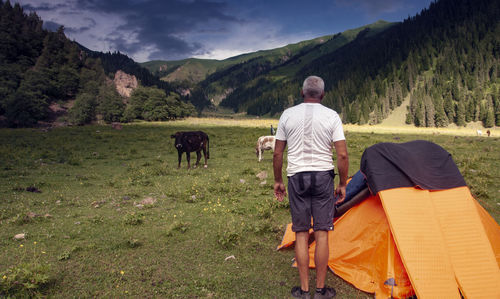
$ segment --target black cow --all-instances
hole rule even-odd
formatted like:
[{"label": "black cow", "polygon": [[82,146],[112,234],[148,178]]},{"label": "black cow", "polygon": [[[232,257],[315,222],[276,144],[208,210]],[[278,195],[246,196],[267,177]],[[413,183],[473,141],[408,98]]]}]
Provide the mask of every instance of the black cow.
[{"label": "black cow", "polygon": [[201,150],[203,150],[204,158],[205,160],[204,167],[207,168],[207,159],[209,159],[209,139],[207,134],[201,131],[191,131],[187,132],[177,132],[173,135],[171,135],[171,138],[175,138],[175,144],[174,144],[178,151],[178,169],[181,165],[182,152],[186,152],[186,156],[188,165],[188,170],[190,167],[190,152],[196,151],[197,159],[195,167],[198,166],[199,162],[201,158]]}]

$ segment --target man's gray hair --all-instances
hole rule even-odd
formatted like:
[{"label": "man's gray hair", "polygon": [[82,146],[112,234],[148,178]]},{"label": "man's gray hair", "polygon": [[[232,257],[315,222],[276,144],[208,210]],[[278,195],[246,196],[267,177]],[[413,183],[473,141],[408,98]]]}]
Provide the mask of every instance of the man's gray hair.
[{"label": "man's gray hair", "polygon": [[305,96],[319,99],[324,91],[324,83],[323,79],[317,76],[308,76],[304,81],[302,91]]}]

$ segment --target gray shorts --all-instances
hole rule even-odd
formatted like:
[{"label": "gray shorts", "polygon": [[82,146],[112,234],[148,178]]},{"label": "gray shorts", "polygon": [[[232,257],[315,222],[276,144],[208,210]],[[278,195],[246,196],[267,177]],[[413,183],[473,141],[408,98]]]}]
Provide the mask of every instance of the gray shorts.
[{"label": "gray shorts", "polygon": [[311,228],[311,216],[313,220],[313,231],[322,230],[326,231],[333,230],[334,206],[334,170],[329,171],[305,172],[298,173],[288,178],[288,190],[292,221],[292,231],[296,232],[307,231]]}]

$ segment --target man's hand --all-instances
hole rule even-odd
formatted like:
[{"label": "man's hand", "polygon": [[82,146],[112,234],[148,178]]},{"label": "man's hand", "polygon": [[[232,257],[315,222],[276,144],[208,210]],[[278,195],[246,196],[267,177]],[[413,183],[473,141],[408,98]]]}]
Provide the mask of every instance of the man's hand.
[{"label": "man's hand", "polygon": [[283,201],[283,200],[286,195],[286,190],[285,186],[283,182],[275,182],[274,185],[274,193],[275,197],[279,202]]},{"label": "man's hand", "polygon": [[335,197],[337,199],[335,203],[336,204],[342,203],[345,199],[346,191],[346,185],[338,185],[334,193]]}]

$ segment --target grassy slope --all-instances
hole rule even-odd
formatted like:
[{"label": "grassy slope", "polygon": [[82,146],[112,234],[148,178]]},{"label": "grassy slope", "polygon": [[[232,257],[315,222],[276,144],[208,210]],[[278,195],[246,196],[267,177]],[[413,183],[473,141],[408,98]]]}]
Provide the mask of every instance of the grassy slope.
[{"label": "grassy slope", "polygon": [[217,68],[224,67],[232,64],[234,62],[225,62],[217,60],[189,58],[189,59],[174,61],[165,61],[159,60],[142,63],[140,64],[145,67],[151,72],[157,71],[162,67],[167,68],[168,75],[161,79],[167,81],[175,81],[190,80],[197,82],[205,78],[205,76],[217,70]]},{"label": "grassy slope", "polygon": [[410,96],[408,95],[401,104],[400,106],[395,108],[389,115],[386,119],[384,119],[380,125],[385,126],[409,126],[414,127],[413,125],[409,125],[404,122],[406,121],[407,107],[409,106],[410,100]]},{"label": "grassy slope", "polygon": [[[50,284],[40,291],[45,295],[57,297],[142,297],[287,298],[291,286],[298,283],[296,270],[290,267],[293,251],[275,252],[285,226],[290,220],[287,202],[280,204],[272,199],[272,175],[271,154],[267,151],[261,164],[257,162],[254,152],[255,141],[258,136],[268,134],[269,120],[259,120],[235,127],[236,122],[196,123],[192,121],[125,125],[121,132],[102,126],[92,126],[54,129],[47,132],[32,129],[0,130],[0,226],[0,245],[4,253],[0,258],[0,273],[9,267],[21,267],[22,262],[34,262],[50,266]],[[350,175],[358,170],[361,155],[366,147],[378,142],[402,142],[417,139],[431,140],[450,151],[475,196],[496,220],[500,222],[500,207],[498,203],[500,164],[497,155],[500,138],[461,136],[358,132],[349,126],[347,136],[350,158]],[[210,135],[210,152],[209,169],[185,170],[185,157],[181,169],[176,169],[177,154],[169,137],[175,130],[205,130]],[[372,297],[357,290],[329,272],[327,283],[336,287],[340,298]],[[135,205],[147,197],[157,199],[155,204],[141,208]],[[266,170],[269,176],[263,183],[254,175]],[[13,235],[26,232],[27,240],[13,241]],[[27,186],[34,186],[43,192],[33,193],[24,191]],[[29,212],[52,217],[27,217]]]}]

